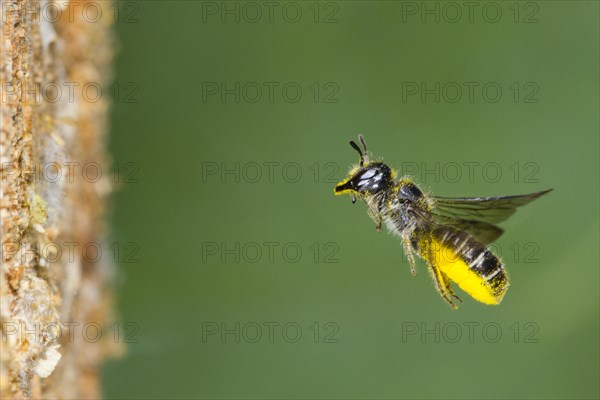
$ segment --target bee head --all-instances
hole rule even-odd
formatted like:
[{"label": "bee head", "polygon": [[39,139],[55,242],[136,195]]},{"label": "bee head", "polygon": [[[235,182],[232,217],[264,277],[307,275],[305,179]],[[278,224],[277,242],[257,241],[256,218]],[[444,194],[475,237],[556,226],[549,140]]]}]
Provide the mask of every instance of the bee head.
[{"label": "bee head", "polygon": [[347,178],[336,185],[334,191],[335,195],[348,194],[353,194],[353,204],[356,200],[356,196],[362,197],[368,195],[372,195],[388,188],[392,183],[392,171],[388,166],[380,162],[368,163],[368,156],[366,144],[363,136],[359,134],[359,140],[364,149],[364,153],[354,141],[350,141],[350,145],[359,153],[360,159],[359,166],[352,169]]}]

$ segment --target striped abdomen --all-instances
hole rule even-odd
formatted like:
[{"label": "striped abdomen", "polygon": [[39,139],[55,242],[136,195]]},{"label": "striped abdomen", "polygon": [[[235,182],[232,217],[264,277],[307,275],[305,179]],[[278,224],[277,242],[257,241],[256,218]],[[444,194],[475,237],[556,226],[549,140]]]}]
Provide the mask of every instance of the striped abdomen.
[{"label": "striped abdomen", "polygon": [[508,288],[508,278],[501,262],[492,252],[465,233],[452,228],[443,226],[438,228],[426,235],[419,242],[418,250],[419,254],[475,299],[486,304],[499,304]]}]

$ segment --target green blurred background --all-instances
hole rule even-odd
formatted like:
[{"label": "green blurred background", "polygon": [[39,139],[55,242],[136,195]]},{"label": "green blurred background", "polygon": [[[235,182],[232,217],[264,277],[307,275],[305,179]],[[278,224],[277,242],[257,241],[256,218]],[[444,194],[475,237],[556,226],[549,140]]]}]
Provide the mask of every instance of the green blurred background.
[{"label": "green blurred background", "polygon": [[[116,28],[119,44],[115,81],[122,88],[129,83],[129,98],[115,99],[110,150],[120,167],[135,162],[137,182],[123,183],[114,196],[113,237],[120,243],[137,242],[139,263],[120,262],[117,283],[120,319],[140,327],[124,358],[108,361],[103,375],[107,398],[456,398],[599,398],[599,3],[594,1],[480,2],[470,17],[463,3],[363,1],[268,3],[177,1],[120,2],[122,13]],[[553,187],[556,191],[521,210],[502,226],[508,231],[497,243],[513,282],[501,306],[481,305],[462,292],[461,309],[452,312],[435,291],[424,265],[419,261],[417,278],[412,278],[397,237],[376,232],[363,204],[352,205],[348,197],[333,197],[332,188],[358,158],[347,142],[363,132],[372,153],[404,172],[411,172],[423,188],[441,196],[515,195]],[[239,92],[222,96],[221,83],[232,89],[239,82]],[[439,93],[421,95],[421,83]],[[469,100],[468,85],[477,85]],[[457,85],[463,96],[455,102]]]}]

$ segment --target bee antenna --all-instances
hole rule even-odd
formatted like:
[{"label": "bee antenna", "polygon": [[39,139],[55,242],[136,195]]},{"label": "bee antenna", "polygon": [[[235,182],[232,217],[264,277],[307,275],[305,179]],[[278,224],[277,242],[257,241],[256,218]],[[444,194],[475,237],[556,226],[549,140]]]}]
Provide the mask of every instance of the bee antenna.
[{"label": "bee antenna", "polygon": [[354,141],[350,141],[350,145],[359,153],[360,157],[360,166],[363,167],[364,165],[364,157],[363,153],[359,147]]},{"label": "bee antenna", "polygon": [[366,142],[364,136],[361,134],[358,135],[359,141],[363,147],[365,155],[366,154],[368,153]]}]

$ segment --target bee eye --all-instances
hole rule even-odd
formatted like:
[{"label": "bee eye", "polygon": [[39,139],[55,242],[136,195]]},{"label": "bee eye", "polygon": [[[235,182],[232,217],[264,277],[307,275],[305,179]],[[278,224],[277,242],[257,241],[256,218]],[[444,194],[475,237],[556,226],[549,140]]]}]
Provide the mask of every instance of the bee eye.
[{"label": "bee eye", "polygon": [[369,170],[368,170],[364,173],[363,174],[360,179],[363,180],[369,179],[373,177],[376,173],[377,172],[375,169],[371,169]]}]

